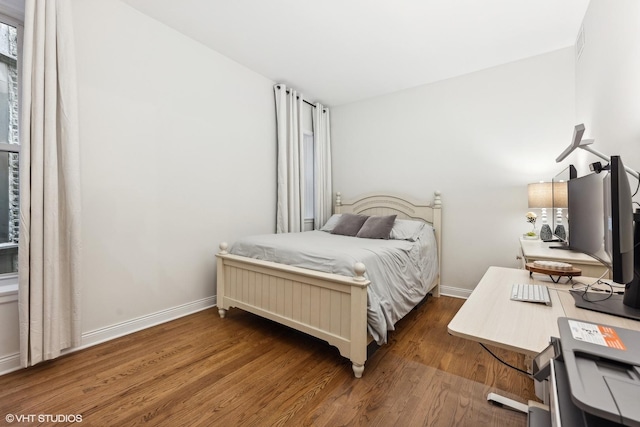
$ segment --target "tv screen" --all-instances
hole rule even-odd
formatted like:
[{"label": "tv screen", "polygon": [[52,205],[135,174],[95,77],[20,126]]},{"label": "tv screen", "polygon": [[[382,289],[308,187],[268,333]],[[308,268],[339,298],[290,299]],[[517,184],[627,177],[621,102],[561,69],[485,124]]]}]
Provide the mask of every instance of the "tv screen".
[{"label": "tv screen", "polygon": [[553,214],[552,227],[555,238],[562,242],[567,243],[567,223],[568,201],[568,190],[567,188],[569,180],[578,176],[574,166],[570,165],[552,178],[552,210]]},{"label": "tv screen", "polygon": [[622,161],[618,156],[612,156],[610,166],[610,172],[605,178],[604,183],[605,229],[605,249],[611,260],[612,266],[613,280],[618,283],[626,284],[632,281],[634,273],[633,252],[634,247],[633,236],[633,204],[630,186]]},{"label": "tv screen", "polygon": [[[612,271],[613,281],[625,285],[624,295],[609,293],[605,298],[591,299],[585,291],[571,291],[577,307],[606,313],[617,316],[640,320],[640,283],[637,272],[640,267],[634,255],[634,247],[640,243],[640,233],[634,229],[633,201],[628,177],[620,156],[612,156],[608,168],[609,172],[603,181],[596,173],[569,181],[569,244],[571,248],[592,255],[597,241],[601,240],[610,261],[609,265]],[[584,211],[595,211],[600,217],[600,225],[596,226],[592,217]],[[595,200],[595,196],[601,200],[599,213]],[[573,223],[577,214],[578,220]]]},{"label": "tv screen", "polygon": [[603,176],[595,173],[581,177],[568,180],[568,240],[570,249],[590,255],[602,254],[604,246],[603,203]]}]

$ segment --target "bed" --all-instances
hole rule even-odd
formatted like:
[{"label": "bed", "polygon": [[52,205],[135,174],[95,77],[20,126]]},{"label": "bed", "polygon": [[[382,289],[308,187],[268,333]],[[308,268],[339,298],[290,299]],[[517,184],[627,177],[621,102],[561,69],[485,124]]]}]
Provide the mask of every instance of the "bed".
[{"label": "bed", "polygon": [[[379,287],[381,280],[375,280],[388,266],[380,267],[375,261],[359,261],[367,258],[374,242],[367,239],[339,236],[323,231],[276,235],[294,242],[291,254],[298,251],[299,240],[308,240],[317,251],[305,257],[305,262],[290,266],[290,256],[280,248],[274,250],[267,236],[254,236],[242,245],[243,239],[233,244],[234,253],[230,253],[229,245],[223,242],[217,255],[217,304],[220,316],[224,318],[228,309],[234,307],[253,313],[323,340],[336,347],[342,355],[350,360],[355,377],[361,378],[367,357],[367,346],[371,341],[386,342],[386,333],[381,337],[380,325],[374,325],[376,304],[367,304],[376,298],[373,290]],[[340,192],[335,195],[334,214],[355,214],[381,217],[395,214],[397,219],[426,222],[422,235],[433,234],[433,244],[429,243],[435,253],[435,263],[419,273],[422,281],[429,280],[420,286],[421,296],[411,298],[411,308],[405,300],[395,314],[390,315],[385,312],[383,322],[394,323],[402,317],[428,293],[439,297],[441,254],[441,194],[435,191],[432,202],[418,202],[404,196],[381,194],[368,194],[353,200],[342,200]],[[337,237],[335,245],[343,251],[353,250],[338,267],[307,267],[306,260],[319,258],[318,253],[324,242]],[[426,255],[425,243],[414,249],[415,244],[400,240],[379,242],[385,251],[400,251],[415,259],[415,254]],[[363,247],[350,249],[349,240],[362,242]],[[249,252],[254,244],[258,253]],[[398,257],[397,253],[392,252],[392,257]],[[334,256],[321,255],[327,258]]]}]

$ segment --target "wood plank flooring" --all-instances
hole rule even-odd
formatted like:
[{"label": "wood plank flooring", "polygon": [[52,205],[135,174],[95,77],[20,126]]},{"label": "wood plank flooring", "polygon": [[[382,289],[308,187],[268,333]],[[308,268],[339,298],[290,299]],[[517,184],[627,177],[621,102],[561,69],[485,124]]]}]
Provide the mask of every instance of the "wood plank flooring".
[{"label": "wood plank flooring", "polygon": [[[16,372],[0,377],[0,425],[71,425],[75,423],[6,423],[5,415],[79,414],[84,426],[422,426],[526,426],[526,415],[492,405],[486,401],[486,393],[494,391],[523,402],[535,398],[531,380],[495,360],[476,343],[448,335],[446,326],[464,300],[447,297],[430,299],[401,320],[391,334],[389,344],[381,347],[367,361],[363,379],[354,379],[349,361],[340,356],[337,350],[323,342],[237,309],[231,309],[224,320],[219,317],[216,309],[210,309]],[[524,368],[523,357],[498,349],[492,349],[507,362]]]}]

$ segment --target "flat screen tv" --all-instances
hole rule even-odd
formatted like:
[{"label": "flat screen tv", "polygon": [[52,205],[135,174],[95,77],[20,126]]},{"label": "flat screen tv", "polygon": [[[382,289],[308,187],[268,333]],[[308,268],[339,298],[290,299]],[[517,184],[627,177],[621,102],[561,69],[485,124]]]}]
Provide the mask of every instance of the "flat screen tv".
[{"label": "flat screen tv", "polygon": [[567,223],[565,216],[568,211],[568,193],[567,188],[569,180],[577,177],[577,173],[576,168],[572,165],[569,166],[560,172],[552,178],[552,190],[553,232],[555,240],[562,242],[566,244],[567,240],[567,227],[565,226]]},{"label": "flat screen tv", "polygon": [[568,241],[569,249],[581,252],[601,259],[604,251],[604,243],[605,237],[603,217],[603,176],[593,173],[579,178],[570,179],[567,184],[568,208]]},{"label": "flat screen tv", "polygon": [[[583,308],[629,318],[640,320],[640,283],[639,279],[640,261],[640,249],[633,251],[640,241],[640,227],[633,227],[640,214],[633,214],[633,203],[629,180],[620,156],[612,156],[608,169],[608,174],[601,180],[595,173],[575,180],[570,180],[568,188],[569,216],[569,247],[593,256],[598,241],[602,242],[604,250],[608,256],[614,282],[625,285],[624,295],[611,293],[604,297],[598,294],[594,297],[590,297],[582,291],[571,291],[577,306]],[[601,218],[601,224],[596,227],[594,216],[580,209],[592,210]],[[575,214],[588,218],[572,225]],[[601,200],[599,212],[597,199]]]}]

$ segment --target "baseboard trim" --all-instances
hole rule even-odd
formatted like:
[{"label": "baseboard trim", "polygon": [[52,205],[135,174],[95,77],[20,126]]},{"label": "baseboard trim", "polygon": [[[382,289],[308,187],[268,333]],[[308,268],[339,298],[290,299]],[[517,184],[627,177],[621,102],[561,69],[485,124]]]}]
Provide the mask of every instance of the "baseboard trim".
[{"label": "baseboard trim", "polygon": [[[182,317],[210,308],[216,305],[216,296],[211,296],[192,302],[173,307],[110,326],[83,333],[82,338],[82,345],[74,348],[63,350],[62,355],[68,354],[117,338]],[[0,357],[0,376],[5,374],[21,369],[20,362],[19,353]]]},{"label": "baseboard trim", "polygon": [[82,340],[82,345],[64,352],[65,353],[78,350],[89,347],[123,336],[182,317],[198,312],[216,305],[216,297],[212,296],[178,306],[173,307],[133,319],[117,324],[83,333]]},{"label": "baseboard trim", "polygon": [[21,368],[20,363],[19,356],[19,352],[14,354],[8,355],[0,358],[0,376],[17,370]]},{"label": "baseboard trim", "polygon": [[468,289],[445,286],[441,286],[440,291],[441,295],[459,298],[467,299],[471,295],[472,291]]}]

